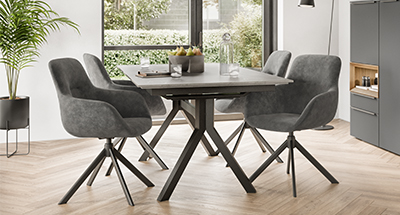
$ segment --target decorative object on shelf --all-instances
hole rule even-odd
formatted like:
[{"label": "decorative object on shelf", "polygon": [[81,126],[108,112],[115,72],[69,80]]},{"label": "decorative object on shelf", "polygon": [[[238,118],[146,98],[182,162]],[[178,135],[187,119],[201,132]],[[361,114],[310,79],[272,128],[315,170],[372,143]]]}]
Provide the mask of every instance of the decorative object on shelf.
[{"label": "decorative object on shelf", "polygon": [[[328,44],[328,55],[330,55],[331,42],[332,34],[333,15],[334,9],[334,0],[332,0],[331,12],[330,17],[330,26]],[[315,7],[315,5],[314,0],[299,0],[298,7],[311,7],[311,8]],[[314,129],[317,130],[329,130],[334,128],[333,126],[329,125],[324,125]]]},{"label": "decorative object on shelf", "polygon": [[233,50],[234,52],[233,44],[231,41],[231,37],[229,33],[224,33],[222,37],[222,41],[220,45],[220,75],[225,76],[229,76],[230,74],[229,68],[232,63],[233,65]]},{"label": "decorative object on shelf", "polygon": [[178,48],[177,46],[177,48],[174,52],[168,51],[167,54],[168,52],[169,62],[169,71],[172,71],[171,65],[174,64],[181,64],[182,66],[182,72],[195,73],[200,73],[204,72],[204,56],[199,48],[195,47],[192,49],[190,46],[187,52],[183,47]]},{"label": "decorative object on shelf", "polygon": [[[26,128],[29,124],[29,108],[29,97],[25,96],[17,96],[17,89],[20,72],[24,68],[32,66],[31,63],[35,62],[36,58],[40,56],[39,49],[43,44],[47,42],[47,36],[53,31],[60,30],[60,25],[65,25],[70,26],[79,32],[77,24],[64,17],[60,17],[46,2],[38,0],[26,0],[22,1],[16,0],[2,0],[0,3],[0,30],[1,34],[0,41],[0,48],[1,54],[0,61],[5,67],[8,85],[9,97],[1,97],[3,103],[8,99],[13,108],[9,109],[5,108],[0,109],[0,116],[13,116],[6,119],[0,118],[1,129]],[[16,113],[17,110],[24,110],[24,113]],[[22,125],[18,125],[20,120]],[[10,127],[5,126],[6,123]],[[16,118],[21,117],[21,120]]]},{"label": "decorative object on shelf", "polygon": [[366,96],[377,98],[379,98],[379,89],[378,85],[372,85],[371,83],[371,86],[367,87],[367,82],[366,78],[367,76],[372,77],[377,75],[375,74],[379,74],[379,67],[375,65],[356,63],[351,62],[350,65],[350,91],[354,93],[360,94]]}]

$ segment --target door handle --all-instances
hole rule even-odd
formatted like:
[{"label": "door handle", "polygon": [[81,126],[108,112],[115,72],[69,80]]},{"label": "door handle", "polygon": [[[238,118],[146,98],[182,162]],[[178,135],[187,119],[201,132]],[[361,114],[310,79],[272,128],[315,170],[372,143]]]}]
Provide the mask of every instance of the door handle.
[{"label": "door handle", "polygon": [[376,113],[371,112],[361,109],[353,107],[350,108],[353,109],[353,110],[361,112],[367,114],[374,116],[378,116],[377,115]]},{"label": "door handle", "polygon": [[356,93],[352,93],[352,95],[359,96],[361,97],[370,99],[375,100],[378,98],[370,96],[369,96]]},{"label": "door handle", "polygon": [[380,0],[381,3],[387,3],[399,1],[400,0]]},{"label": "door handle", "polygon": [[378,1],[380,0],[378,0],[371,1],[371,0],[370,1],[366,0],[354,0],[349,2],[352,4],[373,4],[377,2]]}]

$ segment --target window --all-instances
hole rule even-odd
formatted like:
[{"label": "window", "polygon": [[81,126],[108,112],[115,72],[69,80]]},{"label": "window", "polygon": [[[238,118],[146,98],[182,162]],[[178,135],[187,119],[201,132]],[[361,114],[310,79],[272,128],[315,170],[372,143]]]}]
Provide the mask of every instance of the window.
[{"label": "window", "polygon": [[235,61],[244,67],[252,67],[260,69],[270,53],[276,49],[276,0],[143,0],[104,0],[103,10],[104,14],[104,50],[103,57],[106,68],[112,78],[120,78],[124,75],[117,69],[115,65],[138,64],[141,56],[146,55],[150,58],[150,64],[168,64],[168,56],[166,52],[180,46],[187,48],[191,46],[197,46],[201,48],[205,56],[205,63],[219,62],[219,46],[223,33],[230,32],[235,46]]},{"label": "window", "polygon": [[165,50],[174,50],[178,46],[189,47],[189,45],[202,47],[206,62],[218,62],[219,43],[224,32],[229,31],[235,44],[235,61],[239,62],[241,66],[261,68],[267,57],[276,47],[276,0],[185,0],[104,0],[104,64],[112,77],[117,77],[122,75],[115,67],[116,65],[129,64],[139,64],[139,56],[148,55],[152,64],[165,63],[169,60]]}]

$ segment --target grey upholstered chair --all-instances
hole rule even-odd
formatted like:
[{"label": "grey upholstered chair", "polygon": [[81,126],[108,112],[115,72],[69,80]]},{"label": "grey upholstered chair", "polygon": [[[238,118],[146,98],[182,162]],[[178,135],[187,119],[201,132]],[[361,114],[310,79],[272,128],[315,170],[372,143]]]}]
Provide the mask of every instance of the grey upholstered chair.
[{"label": "grey upholstered chair", "polygon": [[[280,77],[284,77],[286,73],[291,57],[291,52],[283,50],[278,50],[271,53],[266,62],[262,72]],[[227,146],[240,131],[237,141],[232,151],[233,156],[237,150],[242,137],[244,133],[245,129],[250,129],[253,135],[260,147],[263,152],[267,152],[263,146],[263,145],[268,149],[271,154],[274,152],[272,148],[268,142],[261,135],[255,127],[251,127],[244,119],[240,126],[229,136],[225,142]],[[245,97],[238,97],[240,98],[226,99],[216,99],[215,104],[215,109],[223,113],[230,113],[239,112],[243,113],[245,106]],[[277,158],[277,162],[283,162],[278,156]]]},{"label": "grey upholstered chair", "polygon": [[111,80],[103,64],[99,58],[94,55],[87,53],[86,52],[83,56],[85,64],[89,77],[92,82],[94,86],[107,89],[128,90],[134,91],[143,96],[148,106],[151,115],[153,116],[158,115],[162,115],[166,114],[166,108],[160,96],[154,96],[150,95],[147,91],[139,88],[134,85],[132,81],[128,80]]},{"label": "grey upholstered chair", "polygon": [[247,122],[251,126],[262,129],[280,132],[288,132],[289,134],[286,141],[249,177],[252,182],[282,153],[284,149],[288,148],[289,152],[287,170],[288,175],[291,165],[293,192],[293,196],[297,197],[295,178],[294,153],[294,148],[296,148],[332,183],[339,183],[295,138],[294,132],[307,129],[311,129],[325,124],[331,121],[334,117],[336,112],[338,101],[338,80],[341,67],[341,62],[340,58],[336,56],[320,55],[304,55],[296,57],[286,78],[294,80],[293,84],[277,86],[275,91],[271,92],[264,92],[250,93],[246,98],[246,104],[244,114]]},{"label": "grey upholstered chair", "polygon": [[[90,79],[95,86],[101,88],[107,89],[124,90],[133,91],[139,93],[143,97],[146,102],[150,112],[151,116],[158,115],[163,115],[167,112],[164,104],[160,96],[154,96],[150,95],[147,91],[139,88],[134,85],[132,81],[128,80],[116,80],[112,81],[109,76],[103,64],[99,58],[94,55],[87,53],[86,52],[83,56],[86,68]],[[116,145],[120,142],[118,149],[120,152],[123,147],[126,140],[126,136],[124,138],[116,140],[114,144]],[[168,169],[165,163],[160,160],[156,160],[163,169]],[[106,176],[110,175],[112,170],[112,163],[106,172]],[[144,140],[142,136],[136,137],[139,142]]]},{"label": "grey upholstered chair", "polygon": [[[116,137],[136,137],[145,133],[152,127],[152,120],[148,108],[142,96],[137,93],[132,91],[114,90],[108,90],[95,87],[91,82],[80,62],[75,59],[69,58],[53,59],[49,63],[49,68],[53,78],[59,101],[62,122],[65,129],[68,133],[77,137],[85,137],[106,139],[106,143],[100,153],[75,183],[58,204],[65,204],[93,171],[93,177],[90,179],[89,186],[91,185],[97,172],[94,172],[95,168],[103,163],[106,157],[110,157],[115,168],[119,179],[127,200],[130,205],[134,205],[132,199],[119,166],[117,160],[121,162],[144,183],[149,187],[155,186],[119,152],[114,147],[111,141]],[[146,143],[140,142],[142,146],[148,150],[153,156],[157,156],[150,146]]]}]

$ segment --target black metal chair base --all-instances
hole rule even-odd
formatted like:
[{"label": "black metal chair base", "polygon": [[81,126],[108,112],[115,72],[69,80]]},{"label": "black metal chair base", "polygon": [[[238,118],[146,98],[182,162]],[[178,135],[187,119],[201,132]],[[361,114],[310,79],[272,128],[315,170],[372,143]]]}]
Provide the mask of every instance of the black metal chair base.
[{"label": "black metal chair base", "polygon": [[288,163],[286,172],[289,174],[291,169],[292,176],[293,196],[297,198],[296,182],[295,173],[294,152],[294,148],[296,148],[316,167],[331,183],[335,184],[339,183],[313,156],[295,139],[293,132],[290,132],[288,136],[286,141],[282,144],[249,178],[252,183],[272,162],[274,160],[287,148],[289,149]]},{"label": "black metal chair base", "polygon": [[321,131],[325,130],[329,130],[334,129],[334,126],[330,125],[326,125],[325,123],[325,125],[318,127],[314,128],[314,130],[321,130]]},{"label": "black metal chair base", "polygon": [[[162,169],[166,170],[170,169],[168,167],[162,160],[154,150],[147,142],[142,136],[135,137],[139,143],[145,151],[146,152],[148,152],[150,157],[154,158],[158,164],[159,164]],[[120,146],[118,147],[118,151],[121,152],[121,151],[124,146],[127,139],[125,136],[124,138],[120,138],[118,139],[113,143],[114,147],[120,142]],[[106,176],[109,176],[111,173],[113,168],[113,164],[111,163],[106,173]],[[99,168],[102,166],[100,165],[98,168]]]},{"label": "black metal chair base", "polygon": [[[9,121],[7,121],[6,124],[6,129],[3,130],[6,130],[6,153],[4,154],[0,154],[0,156],[7,156],[7,158],[9,158],[15,155],[28,155],[30,152],[30,125],[24,128],[19,128],[22,129],[27,129],[28,135],[28,141],[27,152],[25,153],[18,153],[18,143],[19,145],[18,138],[18,130],[20,129],[11,129],[8,127],[9,123]],[[15,150],[13,152],[9,153],[9,134],[8,134],[10,130],[15,130],[16,134],[15,146]],[[28,123],[29,125],[29,122]]]},{"label": "black metal chair base", "polygon": [[113,143],[111,142],[111,138],[107,138],[107,142],[104,146],[104,148],[100,153],[73,185],[61,200],[58,204],[66,204],[73,195],[86,179],[89,175],[93,172],[94,177],[88,181],[91,181],[89,187],[93,182],[95,177],[99,171],[96,167],[100,166],[104,161],[106,157],[110,157],[113,165],[116,171],[121,185],[129,205],[134,206],[134,204],[118,163],[117,160],[121,162],[148,187],[152,187],[155,185],[144,175],[125,158],[119,151],[115,149]]},{"label": "black metal chair base", "polygon": [[[161,168],[166,170],[170,169],[168,167],[161,159],[156,153],[150,145],[146,142],[142,136],[138,136],[137,139],[140,144],[146,152],[149,151],[149,155],[150,155],[155,158],[155,159],[161,167]],[[98,166],[96,167],[87,183],[88,186],[91,186],[97,175],[103,163],[104,162],[100,162]],[[118,148],[118,152],[121,152],[124,146],[127,139],[126,137],[122,138],[118,138],[114,140],[113,145],[115,147],[120,143],[119,147]],[[112,162],[106,172],[105,176],[110,176],[113,169],[114,165]]]},{"label": "black metal chair base", "polygon": [[[270,145],[260,133],[257,129],[251,126],[244,120],[241,124],[225,141],[225,145],[228,145],[234,138],[237,134],[239,134],[238,138],[236,142],[232,151],[232,155],[235,155],[236,152],[243,136],[245,129],[250,129],[254,137],[262,151],[264,154],[266,151],[265,147],[272,154],[275,152],[271,145]],[[283,163],[283,161],[279,156],[275,160],[279,163]],[[219,149],[215,152],[219,153]]]}]

